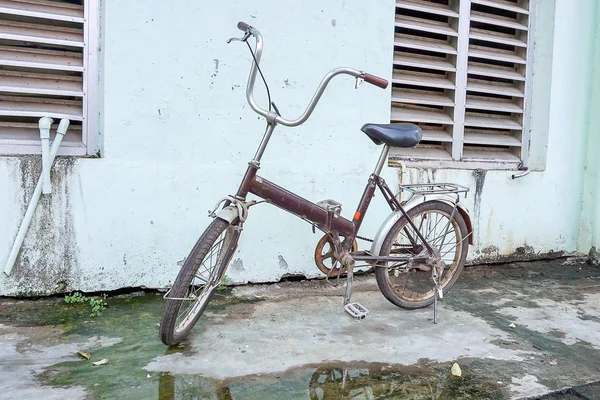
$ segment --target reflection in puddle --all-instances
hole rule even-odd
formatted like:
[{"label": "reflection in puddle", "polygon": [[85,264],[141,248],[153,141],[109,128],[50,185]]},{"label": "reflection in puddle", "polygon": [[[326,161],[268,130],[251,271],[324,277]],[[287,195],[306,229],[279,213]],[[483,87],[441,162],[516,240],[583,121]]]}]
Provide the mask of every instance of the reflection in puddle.
[{"label": "reflection in puddle", "polygon": [[197,375],[188,375],[174,376],[164,372],[160,377],[159,386],[159,400],[190,399],[243,400],[252,399],[300,399],[321,400],[426,399],[506,399],[506,394],[494,384],[488,381],[466,377],[458,379],[449,375],[449,365],[441,364],[406,367],[372,363],[342,364],[331,366],[307,366],[294,369],[279,374],[257,375],[222,381],[216,381]]}]

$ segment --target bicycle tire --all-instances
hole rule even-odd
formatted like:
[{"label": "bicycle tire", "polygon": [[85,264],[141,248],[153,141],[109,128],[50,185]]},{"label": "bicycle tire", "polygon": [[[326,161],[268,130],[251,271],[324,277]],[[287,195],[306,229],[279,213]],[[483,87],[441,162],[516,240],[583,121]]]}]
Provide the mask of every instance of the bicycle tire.
[{"label": "bicycle tire", "polygon": [[[428,219],[427,226],[431,227],[431,218],[423,216],[436,214],[444,216],[448,228],[441,233],[445,236],[440,239],[434,238],[432,247],[436,247],[435,242],[441,239],[439,252],[443,259],[442,251],[448,253],[449,251],[444,243],[448,233],[454,233],[454,240],[447,243],[456,244],[451,264],[445,268],[441,278],[442,293],[447,293],[456,281],[463,269],[468,250],[468,229],[465,221],[460,212],[447,203],[431,200],[420,204],[411,209],[407,213],[426,240],[430,243],[429,233],[433,232],[434,237],[440,221],[432,229],[422,231],[424,221]],[[377,266],[375,272],[378,285],[380,290],[386,299],[397,306],[407,309],[415,309],[428,306],[434,302],[433,282],[431,278],[431,272],[418,269],[406,269],[411,264],[404,262],[393,264],[386,262],[384,266]],[[396,246],[396,252],[408,252],[415,256],[426,251],[422,245],[416,246],[414,242],[410,244],[402,244],[402,239],[398,240],[399,235],[404,232],[408,241],[412,228],[405,216],[402,216],[394,225],[385,239],[380,252],[380,256],[389,256],[392,251],[392,245]],[[419,292],[413,289],[406,290],[409,281],[416,287],[418,281]],[[400,274],[404,275],[404,285],[400,288]],[[452,216],[452,224],[447,223]]]},{"label": "bicycle tire", "polygon": [[[187,336],[202,314],[211,300],[224,274],[234,252],[239,238],[239,233],[228,222],[216,217],[202,234],[186,259],[165,300],[165,305],[160,325],[160,338],[165,345],[172,346],[178,344]],[[208,256],[213,260],[213,250],[216,245],[220,246],[217,251],[214,264],[207,267],[204,263]],[[201,264],[205,267],[201,273],[208,273],[207,277],[199,276],[198,271]],[[186,304],[190,304],[182,315],[181,312]],[[179,318],[184,316],[183,320],[178,323]],[[204,285],[199,284],[204,280]]]}]

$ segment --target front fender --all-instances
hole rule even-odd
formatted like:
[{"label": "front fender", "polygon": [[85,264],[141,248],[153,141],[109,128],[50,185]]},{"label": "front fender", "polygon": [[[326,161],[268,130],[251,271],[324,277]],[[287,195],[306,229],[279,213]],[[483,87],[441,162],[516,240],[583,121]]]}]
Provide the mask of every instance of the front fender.
[{"label": "front fender", "polygon": [[[381,248],[389,232],[395,224],[403,215],[400,211],[394,211],[388,216],[380,227],[374,238],[370,251],[371,255],[376,256],[380,255]],[[426,196],[414,196],[405,203],[403,207],[407,212],[416,206],[427,201],[435,200],[444,202],[454,206],[456,198],[454,195],[446,194],[431,194]],[[467,210],[463,205],[459,203],[457,208],[466,223],[469,235],[469,244],[473,245],[473,231],[471,219]]]},{"label": "front fender", "polygon": [[216,214],[216,217],[226,221],[230,224],[234,224],[233,223],[237,218],[239,221],[239,212],[238,208],[233,205],[228,205],[230,206],[225,207]]}]

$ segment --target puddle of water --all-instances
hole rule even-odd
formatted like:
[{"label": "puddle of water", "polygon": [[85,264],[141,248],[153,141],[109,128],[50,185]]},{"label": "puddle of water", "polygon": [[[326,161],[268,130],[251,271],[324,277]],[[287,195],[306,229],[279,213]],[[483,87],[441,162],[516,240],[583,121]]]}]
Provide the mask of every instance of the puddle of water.
[{"label": "puddle of water", "polygon": [[414,367],[368,363],[337,363],[332,365],[304,366],[277,374],[250,376],[232,380],[218,382],[194,375],[173,376],[169,374],[161,374],[159,388],[159,400],[167,400],[197,398],[221,400],[243,399],[248,400],[276,399],[285,400],[307,399],[314,400],[338,400],[351,399],[355,400],[388,399],[502,399],[506,398],[506,393],[495,383],[466,375],[461,378],[454,377],[449,374],[450,364],[421,365]]},{"label": "puddle of water", "polygon": [[[71,359],[44,368],[36,377],[41,386],[67,387],[80,386],[86,389],[88,399],[210,399],[222,400],[245,399],[319,399],[388,399],[393,398],[428,399],[506,399],[505,390],[494,382],[467,373],[460,379],[449,375],[450,364],[422,363],[414,367],[371,363],[335,363],[328,365],[312,365],[295,368],[284,372],[265,375],[255,375],[221,381],[197,375],[173,375],[166,372],[149,372],[143,369],[154,357],[174,352],[190,355],[189,362],[205,362],[185,348],[166,349],[158,338],[158,323],[163,307],[162,295],[144,294],[136,297],[106,299],[109,307],[99,318],[89,318],[89,306],[85,304],[67,305],[60,299],[0,302],[0,323],[30,328],[30,338],[16,347],[23,352],[44,344],[44,338],[35,336],[36,328],[48,332],[50,326],[63,343],[84,342],[98,336],[115,339],[106,347],[93,350],[81,348],[92,353],[91,361]],[[228,296],[222,296],[211,305],[213,313],[223,312],[225,307],[240,300]],[[90,362],[108,358],[108,365],[92,366]],[[201,321],[195,329],[202,331]],[[210,359],[210,363],[218,363],[219,359]]]},{"label": "puddle of water", "polygon": [[[87,389],[89,398],[103,398],[136,399],[157,398],[160,376],[155,373],[148,374],[143,368],[156,356],[178,352],[187,353],[185,348],[166,349],[158,337],[158,326],[163,306],[162,294],[147,293],[139,296],[107,299],[108,307],[100,317],[89,318],[90,308],[88,304],[65,304],[62,299],[46,299],[34,301],[0,301],[0,323],[11,326],[26,327],[28,339],[15,346],[19,352],[36,351],[36,347],[59,343],[84,343],[97,336],[119,339],[118,343],[94,350],[83,348],[79,349],[92,354],[91,360],[87,361],[73,357],[68,361],[55,364],[45,368],[36,377],[42,385],[60,387],[81,386]],[[209,306],[213,312],[219,312],[228,304],[238,302],[233,298],[221,296]],[[108,358],[108,364],[101,366],[92,366],[91,362]],[[49,327],[54,333],[53,337],[39,335],[35,332],[49,332]],[[202,331],[202,320],[196,326],[195,331]]]}]

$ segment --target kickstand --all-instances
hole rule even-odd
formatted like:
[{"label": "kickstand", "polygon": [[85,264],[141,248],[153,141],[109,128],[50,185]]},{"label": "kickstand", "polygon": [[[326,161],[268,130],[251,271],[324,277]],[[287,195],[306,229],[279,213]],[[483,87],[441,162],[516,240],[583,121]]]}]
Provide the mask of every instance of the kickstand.
[{"label": "kickstand", "polygon": [[[441,274],[444,269],[444,263],[441,261],[437,261],[436,265],[432,266],[432,279],[434,284],[433,288],[434,294],[434,300],[433,304],[434,306],[434,310],[433,323],[437,324],[438,300],[443,300],[443,291],[442,287],[439,282]],[[441,272],[438,272],[438,268],[439,268]]]},{"label": "kickstand", "polygon": [[436,285],[433,290],[434,290],[434,310],[433,323],[437,325],[437,323],[438,300],[444,299],[443,298],[443,293],[442,288]]},{"label": "kickstand", "polygon": [[437,288],[435,288],[434,291],[434,310],[433,323],[436,324],[437,324],[437,305],[438,299]]}]

